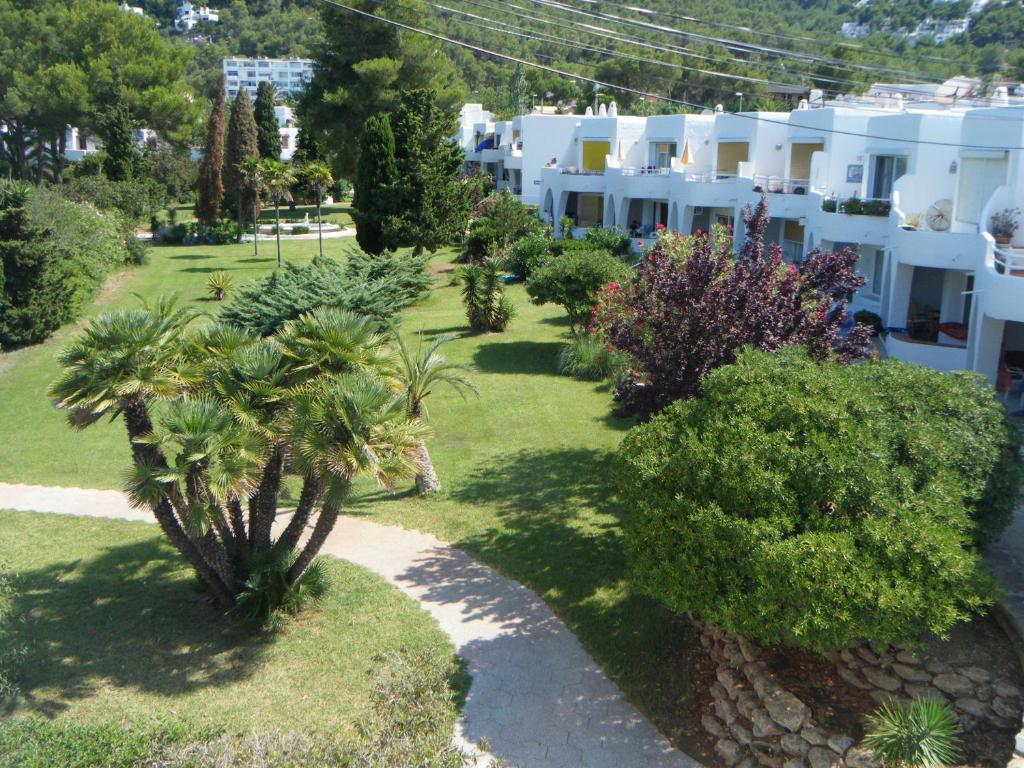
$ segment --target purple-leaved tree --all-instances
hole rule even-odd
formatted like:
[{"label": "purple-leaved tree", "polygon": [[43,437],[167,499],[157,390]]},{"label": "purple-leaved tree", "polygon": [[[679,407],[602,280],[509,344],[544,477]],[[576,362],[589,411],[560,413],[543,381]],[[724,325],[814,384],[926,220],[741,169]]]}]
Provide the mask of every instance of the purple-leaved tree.
[{"label": "purple-leaved tree", "polygon": [[747,237],[738,257],[733,254],[731,239],[719,233],[663,237],[646,255],[632,280],[626,285],[611,284],[601,292],[594,319],[613,348],[629,353],[639,364],[640,370],[621,384],[618,395],[628,410],[649,414],[675,400],[698,395],[702,377],[711,370],[734,361],[737,350],[748,346],[772,352],[791,344],[805,344],[813,356],[848,361],[867,356],[871,329],[858,324],[844,336],[839,335],[850,295],[864,284],[864,277],[856,272],[857,252],[849,248],[837,251],[812,250],[799,266],[785,263],[777,243],[765,244],[764,237],[769,219],[765,198],[754,208],[743,211]]}]

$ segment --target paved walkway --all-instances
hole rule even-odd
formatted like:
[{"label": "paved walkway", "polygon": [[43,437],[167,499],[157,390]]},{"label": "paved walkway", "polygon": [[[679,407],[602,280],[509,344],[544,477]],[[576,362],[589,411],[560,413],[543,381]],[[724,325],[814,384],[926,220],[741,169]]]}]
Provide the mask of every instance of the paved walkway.
[{"label": "paved walkway", "polygon": [[[343,516],[326,543],[323,552],[354,562],[376,573],[421,603],[452,639],[474,679],[463,711],[462,734],[473,743],[486,739],[490,752],[524,768],[694,768],[700,764],[673,748],[608,679],[570,631],[533,592],[430,535]],[[32,486],[0,483],[0,508],[102,517],[152,522],[150,513],[131,508],[119,492]]]}]

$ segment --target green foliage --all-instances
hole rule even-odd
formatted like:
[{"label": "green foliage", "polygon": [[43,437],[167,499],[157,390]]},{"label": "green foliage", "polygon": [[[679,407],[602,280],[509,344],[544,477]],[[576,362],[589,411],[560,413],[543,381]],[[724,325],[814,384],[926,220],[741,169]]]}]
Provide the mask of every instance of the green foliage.
[{"label": "green foliage", "polygon": [[230,275],[222,270],[211,274],[207,282],[207,288],[212,298],[216,301],[222,301],[231,287],[232,283],[232,279]]},{"label": "green foliage", "polygon": [[536,304],[553,303],[561,305],[567,312],[572,332],[586,325],[597,302],[597,292],[606,285],[626,280],[631,273],[629,267],[617,257],[606,250],[586,249],[572,249],[548,261],[544,266],[532,273],[527,282],[527,292]]},{"label": "green foliage", "polygon": [[853,314],[855,323],[861,324],[869,326],[872,330],[873,335],[881,334],[884,329],[883,323],[881,317],[876,313],[866,310],[859,310]]},{"label": "green foliage", "polygon": [[23,205],[9,207],[0,211],[0,348],[10,348],[43,340],[65,323],[75,318],[108,274],[126,261],[125,239],[120,217],[99,214],[94,208],[69,201],[52,191],[38,189],[26,198]]},{"label": "green foliage", "polygon": [[547,262],[552,241],[549,233],[545,228],[544,232],[527,235],[515,241],[508,250],[504,265],[506,271],[521,278],[525,279]]},{"label": "green foliage", "polygon": [[469,224],[469,231],[463,246],[463,259],[478,263],[490,258],[504,259],[512,245],[523,237],[540,234],[544,230],[544,226],[537,216],[535,208],[524,204],[509,192],[503,191],[481,201],[476,208],[476,215]]},{"label": "green foliage", "polygon": [[955,712],[943,701],[933,697],[916,697],[907,703],[885,702],[872,714],[868,716],[869,729],[863,743],[874,750],[875,756],[891,768],[940,768],[956,764],[959,759],[959,724]]},{"label": "green foliage", "polygon": [[279,160],[281,152],[281,144],[279,128],[274,108],[276,100],[276,89],[272,83],[264,81],[259,83],[253,110],[257,130],[259,154],[261,158]]},{"label": "green foliage", "polygon": [[563,239],[569,240],[573,240],[573,231],[576,226],[575,220],[570,216],[564,215],[559,218],[559,225]]},{"label": "green foliage", "polygon": [[225,196],[240,222],[251,214],[253,205],[258,203],[258,197],[254,196],[252,187],[248,184],[242,170],[243,163],[247,157],[259,156],[259,142],[257,125],[251,100],[246,89],[241,89],[232,103],[225,142],[225,156],[223,174]]},{"label": "green foliage", "polygon": [[274,550],[256,553],[247,565],[248,570],[232,611],[236,615],[252,625],[278,628],[284,624],[287,618],[298,614],[307,608],[319,605],[324,601],[330,589],[330,581],[323,558],[314,559],[305,572],[292,584],[287,576],[297,556],[295,550]]},{"label": "green foliage", "polygon": [[610,349],[599,333],[582,333],[574,336],[562,348],[559,355],[558,369],[562,374],[586,381],[600,381],[608,379],[623,371],[628,367],[623,354]]},{"label": "green foliage", "polygon": [[191,158],[191,150],[187,147],[161,145],[156,148],[148,148],[143,152],[139,162],[138,173],[139,178],[159,186],[166,198],[173,201],[182,201],[188,198],[195,186],[198,174],[198,164]]},{"label": "green foliage", "polygon": [[115,724],[87,725],[39,719],[12,719],[0,719],[0,768],[134,768],[148,764],[147,760],[173,745],[203,736],[180,726],[164,726],[150,730],[127,727]]},{"label": "green foliage", "polygon": [[203,156],[199,166],[197,185],[198,198],[195,208],[196,217],[202,226],[213,226],[219,218],[224,195],[223,175],[224,155],[224,117],[226,93],[223,76],[221,77],[207,125],[206,138],[203,147]]},{"label": "green foliage", "polygon": [[221,320],[265,335],[271,333],[285,322],[317,307],[326,306],[340,307],[378,318],[388,318],[415,301],[431,287],[432,280],[424,258],[416,258],[403,254],[385,254],[375,256],[355,251],[342,264],[330,258],[316,258],[304,267],[290,264],[266,277],[241,286],[220,314]]},{"label": "green foliage", "polygon": [[[865,640],[881,644],[902,642],[928,631],[940,635],[990,604],[995,588],[975,545],[999,534],[1016,500],[1020,477],[1019,434],[1006,425],[1004,409],[973,374],[948,374],[891,360],[857,366],[814,361],[799,347],[789,347],[776,354],[749,350],[704,377],[702,396],[672,404],[651,421],[632,430],[619,449],[619,492],[632,508],[625,531],[632,576],[639,588],[679,612],[693,612],[705,620],[770,645],[786,643],[823,652]],[[989,494],[994,481],[1009,487],[998,502]]]},{"label": "green foliage", "polygon": [[148,219],[166,207],[167,200],[165,191],[157,181],[149,178],[138,178],[121,181],[115,181],[104,175],[85,175],[72,177],[59,187],[60,193],[69,200],[93,205],[101,211],[118,211],[123,215],[127,223],[133,226]]},{"label": "green foliage", "polygon": [[[240,231],[239,225],[235,221],[220,219],[204,228],[194,223],[187,225],[187,233],[180,242],[184,244],[228,245],[236,243],[239,237]],[[168,234],[171,238],[175,237],[179,230],[175,226]],[[173,242],[172,239],[165,242]]]},{"label": "green foliage", "polygon": [[127,108],[119,86],[114,91],[112,100],[104,108],[99,119],[99,129],[103,142],[104,151],[103,172],[111,180],[117,182],[130,180],[135,176],[140,157],[138,150],[135,145],[134,136]]},{"label": "green foliage", "polygon": [[378,254],[385,250],[384,221],[391,211],[389,192],[397,177],[395,154],[395,143],[390,120],[387,114],[378,114],[367,119],[359,136],[359,152],[355,180],[355,193],[353,199],[353,215],[357,225],[356,238],[361,248],[367,253]]},{"label": "green foliage", "polygon": [[16,591],[15,577],[4,564],[0,562],[0,704],[18,697],[19,691],[15,680],[18,666],[25,650],[15,639],[12,632],[13,624],[24,619],[14,614],[13,608]]},{"label": "green foliage", "polygon": [[500,277],[498,261],[492,259],[485,261],[483,265],[470,264],[459,269],[458,278],[463,286],[462,297],[470,327],[476,332],[503,332],[515,313],[514,304],[505,296]]},{"label": "green foliage", "polygon": [[621,258],[629,257],[632,253],[632,240],[628,232],[624,228],[617,226],[611,227],[595,227],[588,229],[583,238],[583,242],[594,248],[606,250]]}]

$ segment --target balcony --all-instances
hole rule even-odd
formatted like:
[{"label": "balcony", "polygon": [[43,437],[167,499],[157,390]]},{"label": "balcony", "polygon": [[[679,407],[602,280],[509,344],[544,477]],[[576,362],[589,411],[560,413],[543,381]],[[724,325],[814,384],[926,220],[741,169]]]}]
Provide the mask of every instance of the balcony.
[{"label": "balcony", "polygon": [[1009,246],[997,245],[994,249],[994,268],[997,274],[1002,275],[1007,275],[1015,277],[1024,277],[1024,248],[1016,248]]},{"label": "balcony", "polygon": [[595,169],[583,169],[573,166],[563,167],[559,169],[561,174],[565,175],[582,176],[604,176],[604,169],[597,170]]},{"label": "balcony", "polygon": [[942,371],[961,370],[967,368],[967,353],[966,346],[939,343],[914,339],[904,333],[893,331],[886,336],[884,344],[887,354],[891,357],[907,362],[921,364]]},{"label": "balcony", "polygon": [[941,231],[918,229],[904,225],[889,229],[889,241],[896,259],[902,263],[916,266],[970,270],[978,268],[983,262],[986,251],[984,239],[977,233]]},{"label": "balcony", "polygon": [[[844,205],[848,200],[841,201],[835,197],[812,191],[808,196],[806,208],[807,226],[821,239],[842,242],[884,246],[888,242],[889,224],[889,215],[854,213],[845,212],[858,209],[849,205]],[[799,199],[796,195],[784,198],[790,200]]]},{"label": "balcony", "polygon": [[694,173],[688,172],[683,174],[683,181],[689,183],[699,183],[703,184],[710,183],[730,183],[735,182],[738,174],[715,171],[707,171],[709,172]]},{"label": "balcony", "polygon": [[762,194],[766,195],[769,213],[774,218],[805,218],[810,202],[807,193],[809,186],[807,179],[788,179],[776,176],[756,175],[752,177],[740,176],[743,181],[750,183],[749,187],[741,182],[739,186],[739,205],[755,205],[760,201]]},{"label": "balcony", "polygon": [[671,170],[669,167],[645,166],[639,167],[622,167],[621,172],[622,176],[628,177],[645,176],[668,176]]},{"label": "balcony", "polygon": [[757,193],[806,195],[809,188],[809,179],[787,179],[774,176],[756,175],[753,178],[753,191]]}]

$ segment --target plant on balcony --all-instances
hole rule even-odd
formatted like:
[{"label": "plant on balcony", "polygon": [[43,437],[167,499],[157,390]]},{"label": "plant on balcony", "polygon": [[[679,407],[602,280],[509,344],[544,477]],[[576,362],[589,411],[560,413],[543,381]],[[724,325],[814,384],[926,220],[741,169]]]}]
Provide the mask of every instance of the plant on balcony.
[{"label": "plant on balcony", "polygon": [[839,212],[849,215],[859,215],[863,213],[862,206],[862,201],[856,197],[852,197],[842,201],[839,206]]},{"label": "plant on balcony", "polygon": [[921,228],[922,217],[920,213],[910,213],[905,216],[903,227],[905,229],[917,230]]},{"label": "plant on balcony", "polygon": [[890,202],[886,200],[866,200],[861,202],[861,214],[865,215],[882,217],[888,216],[891,208]]},{"label": "plant on balcony", "polygon": [[793,194],[802,195],[806,195],[806,188],[803,186],[797,186],[793,188]]},{"label": "plant on balcony", "polygon": [[993,214],[990,220],[990,232],[998,243],[1005,245],[1010,243],[1019,226],[1019,220],[1021,213],[1020,208],[1006,208]]},{"label": "plant on balcony", "polygon": [[834,196],[824,197],[822,204],[822,210],[825,212],[834,213],[837,211],[838,199]]},{"label": "plant on balcony", "polygon": [[747,348],[733,363],[708,373],[700,397],[677,401],[626,436],[613,465],[621,497],[629,507],[623,518],[629,574],[639,590],[660,600],[675,612],[686,613],[767,645],[786,644],[823,653],[866,641],[879,645],[906,642],[928,632],[940,635],[990,606],[997,588],[976,546],[1007,523],[1004,504],[990,493],[1003,474],[1020,477],[1019,436],[1006,421],[1003,407],[974,373],[944,373],[894,360],[852,366],[816,360],[798,346],[774,354]]}]

